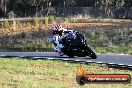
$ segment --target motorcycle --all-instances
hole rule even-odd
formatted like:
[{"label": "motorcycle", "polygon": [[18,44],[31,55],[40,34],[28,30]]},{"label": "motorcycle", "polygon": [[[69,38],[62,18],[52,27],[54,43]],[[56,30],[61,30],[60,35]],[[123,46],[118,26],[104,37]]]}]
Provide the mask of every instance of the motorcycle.
[{"label": "motorcycle", "polygon": [[73,32],[66,31],[68,32],[64,32],[63,34],[60,42],[64,47],[61,49],[63,53],[71,58],[75,57],[73,56],[84,57],[89,56],[90,58],[95,59],[97,58],[97,56],[93,49],[91,48],[90,47],[86,42],[86,39],[83,34],[80,33],[76,31],[71,31]]}]

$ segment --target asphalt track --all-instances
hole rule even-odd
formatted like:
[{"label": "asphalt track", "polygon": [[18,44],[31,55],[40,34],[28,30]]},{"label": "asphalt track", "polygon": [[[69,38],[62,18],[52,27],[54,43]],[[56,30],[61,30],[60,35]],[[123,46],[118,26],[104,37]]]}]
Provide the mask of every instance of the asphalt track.
[{"label": "asphalt track", "polygon": [[69,57],[64,55],[63,57],[60,57],[57,53],[53,52],[0,52],[0,57],[16,57],[25,58],[40,59],[55,59],[59,60],[70,61],[84,63],[95,63],[102,64],[106,64],[110,67],[127,68],[132,69],[132,55],[128,55],[116,54],[97,54],[98,58],[96,59],[91,59],[91,58],[87,56],[88,57],[81,57],[69,58]]}]

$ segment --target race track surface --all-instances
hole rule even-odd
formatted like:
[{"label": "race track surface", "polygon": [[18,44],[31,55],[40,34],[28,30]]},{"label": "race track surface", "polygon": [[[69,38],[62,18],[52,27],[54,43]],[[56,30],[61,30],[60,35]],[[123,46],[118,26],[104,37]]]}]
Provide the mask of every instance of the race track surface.
[{"label": "race track surface", "polygon": [[111,54],[97,54],[98,58],[96,59],[92,59],[89,57],[80,57],[70,58],[67,56],[60,57],[57,53],[53,52],[0,52],[0,57],[17,57],[26,58],[41,59],[46,59],[44,58],[51,59],[55,59],[68,60],[82,62],[92,62],[101,63],[110,64],[114,64],[123,65],[132,66],[132,55],[127,55]]}]

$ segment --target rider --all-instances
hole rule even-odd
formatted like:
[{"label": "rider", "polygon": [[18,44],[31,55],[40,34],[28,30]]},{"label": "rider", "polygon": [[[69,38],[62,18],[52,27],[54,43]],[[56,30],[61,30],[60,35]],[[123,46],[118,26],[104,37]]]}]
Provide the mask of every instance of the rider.
[{"label": "rider", "polygon": [[61,48],[65,47],[61,44],[60,43],[61,38],[63,31],[67,31],[67,29],[65,29],[60,25],[55,25],[52,27],[53,31],[53,37],[52,35],[50,41],[54,44],[55,48],[54,48],[56,52],[59,52],[57,53],[61,56],[63,56],[63,54],[61,50]]}]

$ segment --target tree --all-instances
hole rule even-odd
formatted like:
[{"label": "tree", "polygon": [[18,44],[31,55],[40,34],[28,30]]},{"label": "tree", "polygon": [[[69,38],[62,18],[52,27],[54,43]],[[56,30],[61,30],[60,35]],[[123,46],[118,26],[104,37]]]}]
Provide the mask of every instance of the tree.
[{"label": "tree", "polygon": [[[127,7],[127,8],[132,6],[132,0],[0,0],[0,13],[2,14],[12,11],[21,16],[28,15],[30,15],[39,11],[45,8],[54,7],[54,6],[59,7],[103,7],[105,12],[109,13],[111,11],[108,11],[109,8],[114,6],[118,6],[118,7],[122,6]],[[128,11],[126,9],[125,13],[127,14]]]},{"label": "tree", "polygon": [[95,5],[96,0],[78,0],[76,1],[77,5],[75,6],[84,7],[94,7]]},{"label": "tree", "polygon": [[4,16],[6,13],[7,7],[6,2],[7,4],[7,0],[0,0],[0,16]]}]

